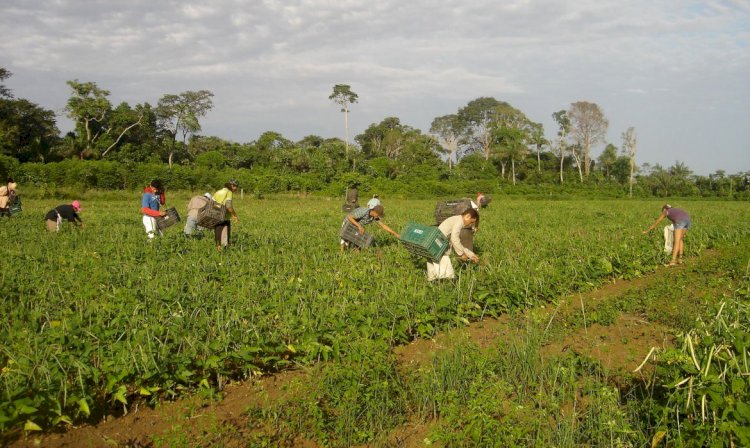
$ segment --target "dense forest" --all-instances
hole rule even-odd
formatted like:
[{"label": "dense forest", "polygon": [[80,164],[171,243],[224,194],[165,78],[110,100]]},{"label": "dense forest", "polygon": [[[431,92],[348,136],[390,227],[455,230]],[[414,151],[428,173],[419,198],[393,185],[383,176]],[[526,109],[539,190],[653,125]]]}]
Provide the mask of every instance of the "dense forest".
[{"label": "dense forest", "polygon": [[750,199],[750,171],[729,174],[721,170],[707,176],[695,175],[688,166],[677,160],[673,166],[638,164],[638,139],[634,127],[623,130],[617,143],[605,140],[610,123],[597,103],[582,101],[572,103],[568,109],[551,113],[557,126],[554,139],[547,139],[542,125],[531,120],[519,109],[492,97],[475,98],[452,114],[434,118],[428,133],[402,123],[398,117],[386,117],[349,141],[348,113],[358,98],[348,85],[335,85],[329,99],[341,107],[346,137],[342,139],[309,135],[295,142],[274,131],[263,132],[255,141],[240,143],[201,134],[201,121],[213,108],[212,92],[204,90],[162,95],[155,107],[146,102],[132,106],[125,102],[115,106],[108,99],[110,93],[93,82],[69,81],[70,97],[64,112],[76,124],[75,131],[60,136],[54,112],[25,99],[17,98],[4,82],[13,74],[0,66],[0,177],[14,176],[23,185],[108,189],[135,189],[152,177],[163,177],[171,188],[199,190],[220,185],[228,175],[239,179],[246,190],[258,194],[280,192],[319,192],[338,195],[344,187],[357,183],[366,190],[422,196],[466,193],[477,190],[495,193],[555,195],[560,194],[581,194],[599,196],[694,196]]}]

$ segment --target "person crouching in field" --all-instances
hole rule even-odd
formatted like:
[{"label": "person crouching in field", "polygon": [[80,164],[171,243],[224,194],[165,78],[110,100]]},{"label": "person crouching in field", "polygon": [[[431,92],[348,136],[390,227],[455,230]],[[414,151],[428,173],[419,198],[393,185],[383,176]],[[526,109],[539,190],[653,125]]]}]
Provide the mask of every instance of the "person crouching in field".
[{"label": "person crouching in field", "polygon": [[212,197],[210,193],[206,193],[203,195],[195,196],[190,199],[187,208],[187,217],[184,232],[185,236],[192,236],[198,228],[198,224],[197,223],[199,211],[211,201]]},{"label": "person crouching in field", "polygon": [[165,204],[165,197],[163,183],[159,180],[155,178],[144,190],[142,198],[141,209],[143,216],[142,221],[149,240],[153,239],[157,234],[162,235],[161,230],[157,227],[156,218],[166,216],[166,212],[160,210],[160,206]]},{"label": "person crouching in field", "polygon": [[674,266],[682,263],[682,259],[684,251],[684,238],[691,226],[691,219],[688,213],[683,209],[673,207],[666,203],[662,208],[662,212],[653,224],[647,230],[643,231],[643,235],[652,231],[666,216],[674,225],[674,236],[672,254],[672,259],[666,266]]},{"label": "person crouching in field", "polygon": [[453,279],[455,275],[450,258],[451,248],[463,261],[470,260],[474,262],[479,262],[478,256],[472,251],[462,245],[460,237],[462,230],[466,228],[471,228],[476,222],[479,216],[477,211],[473,208],[469,208],[460,215],[455,215],[448,218],[441,223],[438,227],[443,234],[450,239],[450,248],[446,252],[438,263],[432,262],[427,262],[427,276],[429,281],[440,279]]},{"label": "person crouching in field", "polygon": [[[213,200],[225,206],[227,212],[231,214],[233,220],[236,224],[239,220],[238,217],[233,207],[233,193],[238,190],[238,180],[231,180],[226,183],[224,188],[214,193]],[[218,250],[229,245],[230,243],[231,224],[228,219],[217,225],[214,230],[216,246]]]},{"label": "person crouching in field", "polygon": [[17,183],[11,178],[7,178],[7,185],[0,186],[0,217],[3,216],[11,217],[10,205],[16,200],[16,195]]},{"label": "person crouching in field", "polygon": [[83,223],[78,213],[81,209],[80,201],[76,200],[69,204],[59,205],[48,212],[45,217],[46,229],[51,232],[59,232],[63,219],[74,224],[80,228],[84,227]]},{"label": "person crouching in field", "polygon": [[[399,239],[399,234],[394,231],[388,226],[380,221],[384,216],[384,207],[381,205],[377,205],[371,209],[364,207],[357,208],[348,214],[342,223],[342,227],[345,225],[347,220],[357,228],[360,234],[364,234],[365,232],[364,226],[369,224],[375,221],[384,230]],[[350,243],[341,238],[340,243],[341,251],[344,251],[349,245]]]}]

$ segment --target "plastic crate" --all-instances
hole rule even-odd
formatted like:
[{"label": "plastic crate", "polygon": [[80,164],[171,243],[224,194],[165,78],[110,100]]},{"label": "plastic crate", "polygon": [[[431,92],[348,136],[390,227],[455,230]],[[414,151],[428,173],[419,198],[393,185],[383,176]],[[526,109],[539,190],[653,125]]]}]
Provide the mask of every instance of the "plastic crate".
[{"label": "plastic crate", "polygon": [[347,213],[348,213],[354,210],[360,206],[356,203],[344,203],[342,206],[342,212]]},{"label": "plastic crate", "polygon": [[197,224],[204,228],[210,229],[215,227],[225,221],[226,221],[226,207],[223,205],[215,201],[209,201],[205,206],[200,209],[197,219]]},{"label": "plastic crate", "polygon": [[466,198],[437,202],[434,213],[436,225],[440,225],[444,220],[452,216],[461,214],[468,209],[471,208],[471,199]]},{"label": "plastic crate", "polygon": [[482,197],[481,198],[478,205],[479,207],[483,208],[487,207],[492,200],[493,199],[489,196],[486,195]]},{"label": "plastic crate", "polygon": [[414,255],[426,258],[437,263],[449,248],[449,240],[437,227],[424,225],[412,222],[408,222],[405,228],[400,235],[400,240],[408,251]]},{"label": "plastic crate", "polygon": [[364,248],[368,247],[372,244],[373,238],[372,234],[368,233],[360,234],[358,228],[346,219],[343,224],[340,233],[341,239],[355,245],[360,248]]},{"label": "plastic crate", "polygon": [[180,221],[180,217],[178,213],[174,207],[166,210],[166,216],[158,218],[156,220],[157,227],[159,230],[163,230],[174,225],[175,224]]},{"label": "plastic crate", "polygon": [[16,216],[22,213],[22,206],[20,196],[16,196],[14,201],[8,205],[9,212],[10,216]]}]

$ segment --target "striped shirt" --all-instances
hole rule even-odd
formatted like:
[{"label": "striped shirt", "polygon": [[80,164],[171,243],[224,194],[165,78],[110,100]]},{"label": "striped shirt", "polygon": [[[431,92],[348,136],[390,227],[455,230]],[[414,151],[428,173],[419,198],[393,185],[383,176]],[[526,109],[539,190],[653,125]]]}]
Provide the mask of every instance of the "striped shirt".
[{"label": "striped shirt", "polygon": [[359,207],[348,214],[351,216],[361,225],[365,225],[369,224],[378,219],[373,217],[369,215],[370,209],[366,207]]}]

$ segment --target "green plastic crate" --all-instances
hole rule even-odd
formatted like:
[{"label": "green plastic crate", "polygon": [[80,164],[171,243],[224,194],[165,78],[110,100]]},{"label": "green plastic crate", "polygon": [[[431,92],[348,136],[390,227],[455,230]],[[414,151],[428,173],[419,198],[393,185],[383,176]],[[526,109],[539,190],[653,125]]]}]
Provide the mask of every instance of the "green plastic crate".
[{"label": "green plastic crate", "polygon": [[412,222],[408,222],[400,236],[400,240],[408,251],[414,255],[426,258],[437,263],[449,248],[449,241],[437,227],[428,226]]}]

